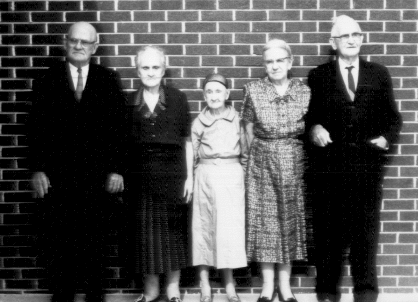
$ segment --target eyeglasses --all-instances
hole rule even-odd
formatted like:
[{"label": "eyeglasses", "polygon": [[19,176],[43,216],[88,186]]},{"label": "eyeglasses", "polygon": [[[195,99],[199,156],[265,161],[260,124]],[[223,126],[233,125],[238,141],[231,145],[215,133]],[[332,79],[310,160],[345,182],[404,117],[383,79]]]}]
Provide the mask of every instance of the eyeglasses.
[{"label": "eyeglasses", "polygon": [[80,39],[68,38],[66,38],[66,40],[69,45],[74,46],[78,45],[79,42],[83,48],[86,48],[96,43],[96,41],[88,41]]},{"label": "eyeglasses", "polygon": [[265,61],[265,64],[274,64],[272,63],[276,62],[280,64],[286,63],[285,62],[286,60],[290,60],[292,58],[290,57],[283,57],[285,58],[281,58],[274,60],[269,60]]},{"label": "eyeglasses", "polygon": [[332,37],[330,38],[337,39],[341,39],[342,42],[347,42],[349,40],[350,36],[354,39],[357,40],[358,40],[364,35],[361,33],[354,33],[350,34],[347,34],[336,37]]}]

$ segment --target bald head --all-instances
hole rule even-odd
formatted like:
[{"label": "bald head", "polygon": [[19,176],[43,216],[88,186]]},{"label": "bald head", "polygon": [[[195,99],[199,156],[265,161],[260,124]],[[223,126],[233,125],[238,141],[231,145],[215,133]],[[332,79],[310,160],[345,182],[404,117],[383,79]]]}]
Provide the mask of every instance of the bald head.
[{"label": "bald head", "polygon": [[89,64],[92,55],[96,52],[98,46],[98,42],[97,32],[95,28],[90,24],[86,22],[77,22],[70,27],[64,47],[66,51],[67,60],[72,64],[77,67],[81,67]]},{"label": "bald head", "polygon": [[358,32],[361,32],[361,29],[358,23],[352,18],[346,15],[340,15],[340,16],[333,18],[332,22],[333,24],[331,31],[331,37],[340,36],[340,32],[343,27],[349,27],[354,29]]},{"label": "bald head", "polygon": [[85,22],[76,22],[78,23],[74,23],[69,29],[68,32],[68,36],[70,36],[75,32],[83,32],[87,34],[85,35],[88,35],[91,41],[96,41],[98,40],[97,33],[96,29],[89,23]]},{"label": "bald head", "polygon": [[363,41],[363,35],[361,29],[359,25],[355,20],[350,17],[345,15],[341,15],[333,19],[333,25],[331,33],[330,43],[333,49],[337,51],[338,56],[348,64],[350,64],[358,59],[360,51]]}]

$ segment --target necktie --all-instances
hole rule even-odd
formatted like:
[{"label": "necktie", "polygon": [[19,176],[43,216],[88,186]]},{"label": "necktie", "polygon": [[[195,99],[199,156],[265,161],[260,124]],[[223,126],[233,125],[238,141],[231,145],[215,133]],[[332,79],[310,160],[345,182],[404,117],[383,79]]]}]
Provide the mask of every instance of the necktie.
[{"label": "necktie", "polygon": [[77,100],[80,101],[82,96],[83,89],[83,85],[82,70],[83,69],[79,68],[77,69],[78,75],[78,79],[75,94]]},{"label": "necktie", "polygon": [[350,89],[352,93],[355,94],[356,89],[355,88],[354,79],[352,74],[351,71],[354,67],[352,66],[347,67],[346,68],[348,71],[348,83],[349,91]]}]

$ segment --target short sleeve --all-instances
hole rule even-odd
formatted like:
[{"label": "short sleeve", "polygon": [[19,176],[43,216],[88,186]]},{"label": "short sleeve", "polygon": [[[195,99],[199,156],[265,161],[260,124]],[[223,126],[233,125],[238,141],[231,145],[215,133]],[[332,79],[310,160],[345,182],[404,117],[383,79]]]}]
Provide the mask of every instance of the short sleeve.
[{"label": "short sleeve", "polygon": [[248,88],[246,87],[248,86],[244,86],[243,91],[244,95],[243,104],[241,112],[241,117],[244,122],[254,123],[254,107],[252,99]]}]

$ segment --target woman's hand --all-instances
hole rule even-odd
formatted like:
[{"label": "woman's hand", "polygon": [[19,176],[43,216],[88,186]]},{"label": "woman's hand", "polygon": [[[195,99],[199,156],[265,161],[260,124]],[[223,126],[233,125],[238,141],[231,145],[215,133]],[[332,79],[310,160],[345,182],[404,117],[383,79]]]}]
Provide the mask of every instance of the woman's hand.
[{"label": "woman's hand", "polygon": [[188,177],[186,180],[184,185],[183,198],[185,198],[185,202],[188,203],[192,200],[193,188],[193,177]]}]

